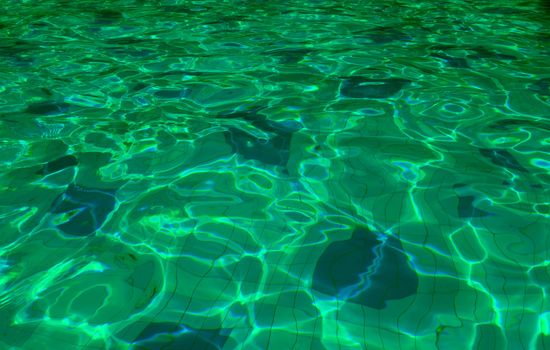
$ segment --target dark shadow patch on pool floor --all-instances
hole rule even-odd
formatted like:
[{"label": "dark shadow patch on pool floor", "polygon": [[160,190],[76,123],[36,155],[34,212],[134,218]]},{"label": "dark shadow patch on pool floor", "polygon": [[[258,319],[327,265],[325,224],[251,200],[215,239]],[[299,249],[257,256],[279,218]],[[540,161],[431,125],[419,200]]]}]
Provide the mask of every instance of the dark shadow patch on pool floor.
[{"label": "dark shadow patch on pool floor", "polygon": [[12,39],[4,38],[0,44],[0,57],[7,58],[13,58],[20,55],[25,54],[30,54],[34,50],[38,49],[40,47],[30,41],[16,39]]},{"label": "dark shadow patch on pool floor", "polygon": [[246,159],[257,160],[265,164],[282,166],[286,166],[289,158],[290,150],[290,146],[292,135],[291,133],[280,133],[269,138],[259,138],[237,128],[230,127],[224,134],[225,139],[232,147],[232,151],[242,156]]},{"label": "dark shadow patch on pool floor", "polygon": [[123,20],[124,18],[123,13],[119,11],[111,9],[99,9],[101,10],[97,10],[94,14],[95,19],[95,23],[98,24],[110,25],[115,24]]},{"label": "dark shadow patch on pool floor", "polygon": [[367,39],[371,41],[375,44],[386,44],[390,43],[394,41],[409,41],[413,39],[412,37],[405,33],[394,28],[390,27],[378,27],[373,29],[355,32],[353,33],[355,38],[359,39],[363,38]]},{"label": "dark shadow patch on pool floor", "polygon": [[69,167],[78,165],[78,159],[73,155],[67,155],[49,162],[44,165],[43,168],[38,171],[37,174],[46,175],[54,173]]},{"label": "dark shadow patch on pool floor", "polygon": [[528,88],[531,92],[532,91],[541,96],[548,97],[550,97],[550,78],[542,78],[535,81],[531,84],[530,84]]},{"label": "dark shadow patch on pool floor", "polygon": [[108,216],[114,208],[116,203],[115,194],[116,190],[111,190],[88,188],[70,184],[65,192],[58,197],[52,204],[51,214],[65,214],[70,216],[67,221],[56,226],[64,233],[71,236],[89,236],[96,232],[103,224]]},{"label": "dark shadow patch on pool floor", "polygon": [[471,54],[467,56],[467,58],[474,59],[488,59],[509,60],[517,60],[517,57],[512,55],[504,54],[489,50],[483,47],[475,47],[470,49],[476,52],[475,54]]},{"label": "dark shadow patch on pool floor", "polygon": [[350,239],[332,243],[323,253],[317,262],[313,278],[312,289],[342,300],[346,300],[367,306],[376,309],[385,309],[387,301],[401,299],[415,294],[418,287],[418,277],[416,273],[411,267],[398,239],[372,232],[366,228],[358,227]]},{"label": "dark shadow patch on pool floor", "polygon": [[229,119],[239,119],[247,121],[256,128],[268,134],[268,137],[263,138],[255,136],[250,133],[236,127],[231,126],[223,133],[227,143],[231,145],[233,152],[241,155],[246,159],[250,159],[257,160],[265,164],[281,166],[286,167],[289,158],[291,141],[294,133],[302,128],[296,121],[278,122],[269,120],[263,115],[257,113],[266,107],[257,107],[248,110],[222,114],[218,115],[218,118]]},{"label": "dark shadow patch on pool floor", "polygon": [[515,158],[511,153],[505,150],[501,149],[479,149],[479,152],[485,157],[490,160],[494,164],[507,169],[516,170],[523,172],[528,172]]},{"label": "dark shadow patch on pool floor", "polygon": [[27,106],[27,108],[23,111],[26,113],[38,115],[57,115],[66,113],[69,110],[70,104],[64,102],[47,101],[41,102],[33,103]]},{"label": "dark shadow patch on pool floor", "polygon": [[285,64],[293,64],[297,63],[301,61],[308,55],[317,51],[305,48],[285,48],[283,49],[277,49],[265,51],[263,52],[268,56],[272,56],[277,58],[280,63]]}]

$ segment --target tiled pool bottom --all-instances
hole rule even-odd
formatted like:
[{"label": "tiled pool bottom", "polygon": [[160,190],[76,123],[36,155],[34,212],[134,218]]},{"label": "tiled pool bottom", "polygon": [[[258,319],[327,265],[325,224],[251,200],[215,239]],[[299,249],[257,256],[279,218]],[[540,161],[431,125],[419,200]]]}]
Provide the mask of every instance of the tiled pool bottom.
[{"label": "tiled pool bottom", "polygon": [[0,350],[212,350],[499,349],[550,349],[549,266],[550,184],[550,76],[549,15],[539,3],[490,2],[311,1],[46,1],[36,2],[5,0],[0,26]]}]

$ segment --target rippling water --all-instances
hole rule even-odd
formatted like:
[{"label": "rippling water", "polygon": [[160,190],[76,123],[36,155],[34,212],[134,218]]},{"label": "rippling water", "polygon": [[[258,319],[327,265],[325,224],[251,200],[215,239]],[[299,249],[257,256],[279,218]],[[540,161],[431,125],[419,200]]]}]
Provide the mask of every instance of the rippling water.
[{"label": "rippling water", "polygon": [[321,349],[550,349],[550,239],[550,30],[550,6],[542,2],[494,1],[236,1],[53,1],[3,0],[0,15],[0,349],[133,349],[138,350]]}]

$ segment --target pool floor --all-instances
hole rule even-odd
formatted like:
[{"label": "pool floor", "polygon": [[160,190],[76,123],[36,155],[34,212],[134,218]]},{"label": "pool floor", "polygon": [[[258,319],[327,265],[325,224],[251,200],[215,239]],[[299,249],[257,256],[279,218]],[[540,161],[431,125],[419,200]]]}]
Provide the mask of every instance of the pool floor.
[{"label": "pool floor", "polygon": [[396,1],[257,0],[181,1],[3,0],[0,15],[0,350],[241,350],[472,349],[489,350],[550,349],[550,7],[546,1]]}]

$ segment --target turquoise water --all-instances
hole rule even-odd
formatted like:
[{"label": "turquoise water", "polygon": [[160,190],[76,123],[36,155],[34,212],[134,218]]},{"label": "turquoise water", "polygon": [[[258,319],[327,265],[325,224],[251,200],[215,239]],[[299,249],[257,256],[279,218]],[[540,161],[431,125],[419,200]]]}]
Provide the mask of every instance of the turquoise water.
[{"label": "turquoise water", "polygon": [[287,349],[337,350],[366,349],[550,349],[550,239],[550,26],[550,7],[547,2],[399,1],[41,1],[3,0],[0,11],[0,349],[172,350]]}]

